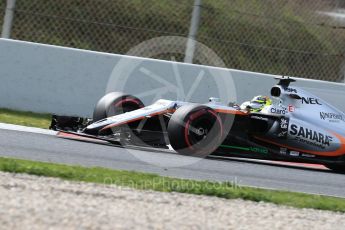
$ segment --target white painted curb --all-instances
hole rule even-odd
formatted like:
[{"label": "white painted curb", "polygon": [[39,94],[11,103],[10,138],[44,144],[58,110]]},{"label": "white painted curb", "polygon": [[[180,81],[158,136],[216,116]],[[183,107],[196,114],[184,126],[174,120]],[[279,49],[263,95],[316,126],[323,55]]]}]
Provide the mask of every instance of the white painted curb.
[{"label": "white painted curb", "polygon": [[0,129],[7,130],[16,131],[32,133],[48,135],[56,135],[57,133],[56,131],[44,129],[39,128],[29,127],[17,125],[10,124],[0,123]]}]

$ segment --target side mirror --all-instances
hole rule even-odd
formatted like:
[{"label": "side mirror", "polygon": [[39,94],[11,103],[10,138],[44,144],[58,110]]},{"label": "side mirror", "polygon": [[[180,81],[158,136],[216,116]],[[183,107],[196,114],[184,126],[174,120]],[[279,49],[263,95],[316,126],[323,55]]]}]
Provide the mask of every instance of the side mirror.
[{"label": "side mirror", "polygon": [[281,94],[281,88],[277,86],[273,86],[275,87],[272,87],[271,91],[271,95],[274,97],[279,97]]},{"label": "side mirror", "polygon": [[289,94],[289,96],[290,98],[299,100],[302,99],[299,95],[295,94]]}]

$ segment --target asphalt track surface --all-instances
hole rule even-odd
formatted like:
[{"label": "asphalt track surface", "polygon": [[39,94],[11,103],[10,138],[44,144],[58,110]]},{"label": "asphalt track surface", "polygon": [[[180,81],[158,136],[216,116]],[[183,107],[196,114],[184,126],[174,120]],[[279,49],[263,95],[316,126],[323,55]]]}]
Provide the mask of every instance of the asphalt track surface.
[{"label": "asphalt track surface", "polygon": [[[293,166],[281,165],[274,165],[267,163],[250,162],[243,160],[197,159],[169,153],[156,152],[149,149],[148,151],[128,149],[101,144],[78,141],[60,138],[53,135],[42,134],[11,130],[0,129],[0,156],[12,157],[17,158],[74,165],[95,166],[118,169],[154,173],[165,176],[190,179],[217,181],[226,181],[241,185],[283,190],[293,191],[342,197],[345,197],[345,175],[334,173],[328,170],[322,169],[301,168]],[[168,163],[180,165],[185,165],[178,167],[167,167]],[[159,165],[159,162],[166,162],[165,166]]]}]

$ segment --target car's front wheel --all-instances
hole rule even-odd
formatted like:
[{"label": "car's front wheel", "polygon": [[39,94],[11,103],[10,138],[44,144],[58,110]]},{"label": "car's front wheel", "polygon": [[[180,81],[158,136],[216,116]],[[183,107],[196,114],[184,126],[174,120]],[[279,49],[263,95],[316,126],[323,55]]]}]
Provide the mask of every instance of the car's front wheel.
[{"label": "car's front wheel", "polygon": [[109,117],[136,110],[141,108],[145,106],[144,105],[142,101],[136,97],[131,95],[125,94],[121,92],[113,92],[107,94],[100,99],[96,105],[94,110],[93,117],[93,121],[95,122],[103,119]]},{"label": "car's front wheel", "polygon": [[[94,110],[93,117],[93,123],[104,119],[110,117],[139,109],[144,107],[144,105],[140,99],[131,95],[126,94],[119,92],[113,92],[107,94],[100,99],[96,105]],[[102,135],[106,136],[114,133],[114,129],[110,128],[103,130],[101,126],[97,128],[87,129],[84,130],[85,133],[93,135]],[[136,128],[137,123],[129,123],[128,128],[131,129]]]},{"label": "car's front wheel", "polygon": [[216,150],[222,142],[223,132],[223,125],[221,120],[217,113],[212,109],[206,106],[193,104],[194,105],[186,105],[179,108],[172,116],[168,124],[168,135],[171,146],[180,154],[192,156],[204,157],[210,154]]}]

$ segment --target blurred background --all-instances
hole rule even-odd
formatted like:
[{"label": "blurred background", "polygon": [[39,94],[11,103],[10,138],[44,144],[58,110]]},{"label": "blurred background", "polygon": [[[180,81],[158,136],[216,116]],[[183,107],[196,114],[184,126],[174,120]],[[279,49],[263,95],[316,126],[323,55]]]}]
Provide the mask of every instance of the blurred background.
[{"label": "blurred background", "polygon": [[[274,74],[300,77],[338,82],[344,82],[345,68],[345,0],[124,0],[0,0],[0,26],[2,26],[2,37],[15,39],[119,54],[124,54],[133,47],[146,40],[160,36],[180,36],[192,38],[202,43],[210,48],[222,58],[228,68]],[[7,17],[14,16],[11,25],[4,23],[4,19],[7,10]],[[170,60],[171,54],[167,53],[153,58]],[[184,55],[177,56],[177,61],[186,61]]]}]

